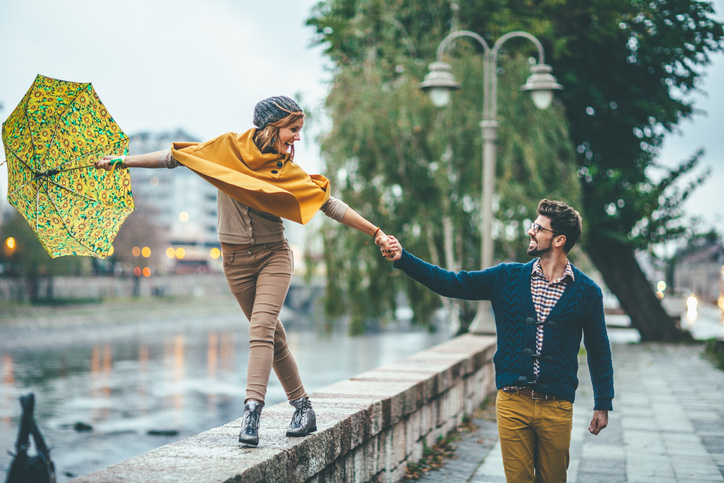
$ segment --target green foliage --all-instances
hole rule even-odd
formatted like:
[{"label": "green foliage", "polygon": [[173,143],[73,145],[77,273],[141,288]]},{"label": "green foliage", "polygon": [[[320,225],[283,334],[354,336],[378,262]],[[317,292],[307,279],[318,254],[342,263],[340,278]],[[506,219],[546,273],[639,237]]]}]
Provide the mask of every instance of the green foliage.
[{"label": "green foliage", "polygon": [[[481,47],[461,38],[445,52],[462,90],[454,94],[451,106],[438,111],[418,88],[441,40],[450,32],[452,15],[449,1],[423,2],[329,1],[320,3],[309,23],[317,29],[319,40],[334,63],[334,82],[326,104],[334,125],[321,142],[327,175],[332,182],[334,194],[390,234],[396,235],[407,250],[454,270],[480,268],[480,204],[482,157],[481,121],[483,72]],[[527,56],[535,52],[531,46],[512,40],[510,50],[501,53],[498,100],[500,125],[496,183],[497,206],[496,253],[500,260],[516,260],[524,255],[526,226],[534,217],[538,199],[549,196],[577,203],[579,196],[578,180],[563,107],[559,104],[542,113],[520,89],[529,73]],[[385,316],[395,305],[394,295],[403,282],[417,322],[426,325],[441,299],[393,270],[374,247],[361,240],[358,233],[327,223],[323,229],[327,275],[326,310],[331,315],[351,314],[353,331],[362,331],[365,319]],[[465,320],[473,315],[468,305],[458,307]]]},{"label": "green foliage", "polygon": [[713,11],[709,2],[682,0],[632,1],[626,0],[568,1],[565,9],[552,6],[540,12],[550,20],[552,34],[557,40],[553,66],[566,90],[561,93],[571,128],[571,136],[577,148],[577,157],[584,195],[584,214],[590,227],[589,240],[611,239],[638,248],[681,236],[688,229],[682,217],[682,204],[708,173],[700,172],[689,186],[683,187],[676,183],[686,174],[694,172],[702,153],[695,153],[672,171],[656,165],[655,158],[664,138],[682,119],[690,117],[694,112],[689,94],[696,88],[702,66],[708,64],[710,54],[723,50],[722,24],[711,19]]},{"label": "green foliage", "polygon": [[[511,40],[500,54],[498,106],[500,127],[497,154],[495,251],[499,261],[520,259],[525,245],[519,241],[540,197],[560,198],[580,207],[586,224],[582,245],[589,250],[605,250],[607,240],[635,250],[684,235],[690,227],[682,216],[684,202],[708,173],[697,168],[701,153],[697,151],[673,170],[657,166],[655,159],[665,135],[694,113],[690,97],[710,56],[724,48],[722,25],[711,18],[714,13],[709,2],[685,0],[481,0],[466,2],[403,0],[327,0],[320,3],[308,23],[316,28],[319,40],[333,64],[334,82],[327,106],[334,126],[323,141],[323,151],[336,195],[402,241],[404,247],[426,259],[454,270],[479,268],[479,214],[481,155],[481,47],[460,38],[445,52],[462,89],[454,95],[451,107],[437,111],[417,88],[441,40],[452,30],[465,29],[481,33],[490,45],[508,31],[523,30],[539,38],[563,90],[558,97],[563,102],[544,112],[537,112],[517,88],[526,80],[526,57],[535,53],[527,41]],[[364,250],[353,232],[325,226],[331,313],[341,313],[346,300],[355,319],[379,315],[395,305],[391,295],[397,282],[374,249]],[[419,321],[424,323],[440,300],[408,282],[408,295]],[[694,173],[694,181],[682,187],[681,178]]]}]

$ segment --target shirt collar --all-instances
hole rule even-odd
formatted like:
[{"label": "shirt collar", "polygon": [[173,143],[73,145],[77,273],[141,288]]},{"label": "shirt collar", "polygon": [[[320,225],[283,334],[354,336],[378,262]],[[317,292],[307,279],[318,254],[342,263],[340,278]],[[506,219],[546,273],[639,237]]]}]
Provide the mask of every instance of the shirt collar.
[{"label": "shirt collar", "polygon": [[[563,275],[563,276],[556,280],[551,283],[559,283],[564,282],[569,277],[571,281],[575,281],[572,265],[568,260]],[[543,272],[541,267],[540,258],[537,258],[534,263],[532,273],[532,275],[535,275],[547,280]]]}]

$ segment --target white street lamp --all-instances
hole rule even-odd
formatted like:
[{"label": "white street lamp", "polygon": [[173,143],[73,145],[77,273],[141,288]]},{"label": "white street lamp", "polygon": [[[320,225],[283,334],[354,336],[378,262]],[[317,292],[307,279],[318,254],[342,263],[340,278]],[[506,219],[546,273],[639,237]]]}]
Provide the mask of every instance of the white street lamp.
[{"label": "white street lamp", "polygon": [[451,92],[460,88],[460,84],[454,80],[449,63],[438,61],[429,65],[430,71],[425,77],[425,80],[418,86],[423,90],[427,91],[433,104],[437,107],[443,107],[449,104]]},{"label": "white street lamp", "polygon": [[[534,103],[539,109],[546,109],[552,102],[554,90],[563,89],[552,74],[552,68],[544,63],[544,53],[542,45],[538,39],[526,32],[516,31],[505,34],[495,42],[491,50],[483,37],[471,31],[462,30],[454,32],[445,37],[437,48],[436,61],[429,65],[430,71],[419,85],[421,89],[428,92],[434,105],[440,107],[447,105],[452,91],[459,89],[460,84],[455,81],[450,65],[442,60],[445,50],[452,41],[460,37],[470,37],[478,41],[484,49],[483,92],[482,120],[480,124],[482,130],[483,148],[483,160],[481,201],[481,262],[483,269],[492,266],[493,258],[492,225],[492,204],[495,176],[495,144],[497,140],[497,59],[500,48],[509,38],[522,37],[534,43],[538,51],[538,62],[531,66],[531,75],[522,89],[530,92]],[[481,301],[470,331],[474,333],[495,333],[495,326],[489,302]]]}]

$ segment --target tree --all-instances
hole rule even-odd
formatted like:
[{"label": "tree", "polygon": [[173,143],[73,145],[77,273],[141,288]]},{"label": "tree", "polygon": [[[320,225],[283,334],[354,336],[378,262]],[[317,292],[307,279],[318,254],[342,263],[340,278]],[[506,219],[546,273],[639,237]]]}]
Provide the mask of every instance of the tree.
[{"label": "tree", "polygon": [[[577,149],[583,192],[583,210],[588,226],[585,249],[645,340],[675,340],[686,338],[667,315],[634,258],[635,251],[687,234],[686,220],[682,217],[684,201],[707,174],[704,170],[690,186],[681,187],[677,180],[695,169],[701,153],[695,153],[674,170],[666,170],[656,165],[655,159],[665,135],[674,130],[678,122],[695,112],[686,95],[696,88],[702,66],[708,64],[710,54],[724,49],[722,25],[712,19],[713,10],[708,2],[676,0],[646,1],[573,2],[550,17],[554,38],[562,39],[553,63],[567,89],[561,95],[566,107],[572,137]],[[654,181],[655,169],[664,170],[660,181]]]},{"label": "tree", "polygon": [[[455,74],[463,85],[450,108],[438,111],[417,87],[426,70],[438,44],[450,30],[450,2],[338,2],[321,3],[310,24],[315,25],[336,67],[327,105],[333,123],[331,131],[322,139],[322,150],[335,193],[370,220],[379,220],[387,232],[396,234],[410,250],[452,270],[480,268],[479,230],[481,162],[482,57],[475,46],[462,41],[451,49]],[[528,74],[528,58],[532,45],[516,45],[501,59],[500,138],[506,140],[499,150],[497,252],[509,260],[521,256],[526,227],[534,217],[538,199],[550,195],[576,203],[579,191],[573,153],[561,104],[543,113],[518,91]],[[390,278],[390,263],[383,260],[377,250],[363,246],[356,234],[327,223],[323,230],[327,276],[326,312],[338,316],[348,311],[352,318],[352,332],[362,332],[366,318],[383,316],[394,305],[397,281]],[[441,298],[405,278],[406,293],[419,322],[426,325]],[[445,299],[454,324],[465,330],[474,313],[471,304]]]},{"label": "tree", "polygon": [[[656,164],[656,155],[666,134],[673,131],[680,120],[693,116],[694,109],[687,95],[696,88],[701,68],[709,63],[709,56],[724,47],[722,25],[712,19],[713,11],[709,2],[682,0],[599,0],[593,1],[569,0],[565,2],[535,2],[537,8],[531,10],[529,2],[510,1],[506,6],[517,15],[511,22],[521,29],[534,28],[553,50],[552,64],[560,81],[566,88],[559,95],[565,105],[571,137],[575,145],[582,189],[582,211],[587,229],[582,245],[642,336],[642,340],[677,340],[689,338],[666,313],[635,258],[635,252],[691,233],[683,209],[684,202],[708,173],[700,170],[694,182],[682,188],[680,180],[686,174],[695,172],[701,153],[697,152],[675,169],[666,169]],[[503,7],[485,19],[472,5],[465,3],[462,14],[472,22],[510,27],[510,16]]]},{"label": "tree", "polygon": [[[634,257],[636,251],[688,233],[682,205],[705,175],[703,171],[691,185],[680,187],[681,176],[695,171],[701,153],[695,153],[674,170],[664,170],[654,162],[664,136],[695,111],[687,94],[696,88],[701,68],[709,62],[709,56],[724,47],[722,25],[712,19],[713,10],[708,2],[684,0],[574,0],[549,2],[524,0],[494,1],[460,2],[458,27],[480,32],[492,41],[511,30],[526,30],[543,41],[548,58],[565,90],[559,95],[564,107],[557,107],[570,131],[581,189],[581,205],[586,227],[582,245],[645,340],[677,340],[685,336],[665,313]],[[424,70],[403,51],[405,35],[416,47],[416,59],[433,59],[433,48],[451,27],[446,21],[457,12],[446,2],[329,1],[321,3],[311,20],[335,65],[335,79],[329,105],[336,132],[338,121],[363,122],[368,128],[379,127],[375,134],[388,132],[390,121],[395,118],[397,93],[387,95],[394,84],[391,67],[401,64],[410,84],[422,78]],[[441,160],[441,152],[452,152],[454,160],[471,160],[478,141],[470,119],[473,93],[462,93],[446,117],[448,138],[426,135],[434,117],[421,102],[407,105],[408,117],[427,121],[408,124],[412,130],[415,147],[403,146],[426,153],[431,163]],[[540,177],[552,168],[543,165],[538,150],[549,146],[551,136],[547,130],[543,144],[525,127],[500,133],[498,172],[516,164],[510,153],[533,151],[537,169],[511,183],[497,183],[501,190],[524,193],[522,202],[499,190],[498,218],[505,227],[506,215],[525,208],[538,194],[530,190],[538,177],[545,190],[560,185]],[[380,80],[366,76],[368,92],[376,88],[384,109],[370,110],[369,103],[340,108],[335,102],[360,84],[342,84],[345,73],[360,80],[361,64],[373,57]],[[424,177],[411,179],[420,194],[406,220],[420,220],[427,215],[424,205],[433,210],[443,208],[446,192],[429,190]],[[361,167],[361,152],[379,142],[379,136],[336,140],[342,147],[332,151],[328,143],[323,146],[332,159],[352,159]],[[468,225],[450,221],[462,234],[463,246],[455,245],[457,253],[474,254],[465,250],[466,243],[475,243],[471,215]],[[501,116],[501,127],[514,126],[522,110],[501,92],[501,105],[516,106],[512,117]],[[530,121],[545,130],[558,119],[555,113]],[[439,228],[421,227],[438,248],[442,245]],[[470,56],[470,48],[459,46],[453,66],[461,64],[459,54]],[[462,196],[471,193],[464,184],[449,187]],[[465,178],[476,179],[462,168],[453,170]],[[406,135],[394,130],[393,136],[402,141]],[[565,148],[554,153],[562,153],[561,165],[565,165]],[[366,149],[351,149],[359,142]],[[499,85],[517,85],[506,80]],[[406,210],[400,202],[394,209]],[[374,180],[380,187],[384,178]],[[554,139],[568,139],[558,134]]]}]

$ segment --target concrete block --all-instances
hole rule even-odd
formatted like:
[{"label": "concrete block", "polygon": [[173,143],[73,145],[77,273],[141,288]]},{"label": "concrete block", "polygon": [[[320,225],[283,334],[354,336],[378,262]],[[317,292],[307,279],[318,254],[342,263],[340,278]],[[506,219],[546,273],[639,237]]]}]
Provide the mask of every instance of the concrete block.
[{"label": "concrete block", "polygon": [[[381,454],[380,438],[378,436],[367,441],[361,450],[363,453],[366,461],[367,471],[370,477],[371,477],[379,473],[383,468]],[[367,481],[366,479],[361,481]]]},{"label": "concrete block", "polygon": [[405,424],[397,424],[392,427],[391,432],[391,446],[392,450],[389,468],[393,468],[397,466],[402,462],[406,460],[407,453],[406,448],[406,437]]},{"label": "concrete block", "polygon": [[434,426],[433,404],[427,404],[420,409],[420,436],[421,438],[427,435],[431,430]]},{"label": "concrete block", "polygon": [[420,438],[421,415],[420,410],[408,416],[408,417],[404,423],[405,429],[405,442],[406,454],[409,456],[419,444]]}]

